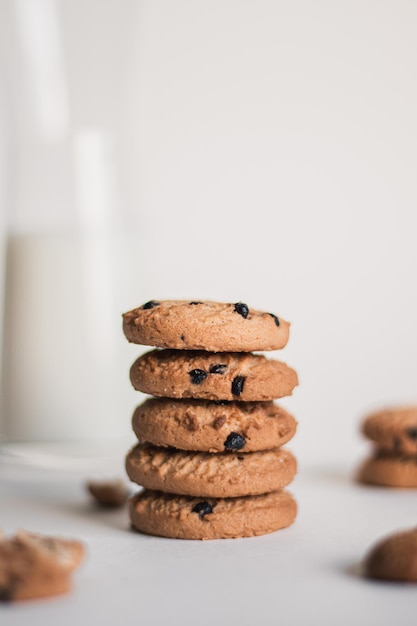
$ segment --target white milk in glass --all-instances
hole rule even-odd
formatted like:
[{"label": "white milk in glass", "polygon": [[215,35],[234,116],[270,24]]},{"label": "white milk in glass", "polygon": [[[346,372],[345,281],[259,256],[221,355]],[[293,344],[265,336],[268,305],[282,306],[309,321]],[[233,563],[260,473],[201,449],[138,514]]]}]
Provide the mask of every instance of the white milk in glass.
[{"label": "white milk in glass", "polygon": [[7,254],[2,399],[3,437],[10,441],[91,440],[128,437],[131,432],[130,416],[135,405],[141,399],[129,383],[129,364],[144,350],[139,346],[132,346],[124,339],[121,328],[121,314],[126,307],[134,306],[137,298],[145,297],[145,286],[135,271],[142,264],[134,262],[137,241],[134,236],[119,236],[98,233],[86,235],[16,235],[9,237]]},{"label": "white milk in glass", "polygon": [[0,81],[0,222],[4,222],[7,257],[4,297],[4,318],[0,428],[0,441],[110,440],[131,435],[130,415],[142,396],[129,385],[129,366],[144,349],[128,344],[121,331],[121,313],[151,298],[145,262],[144,219],[138,181],[143,175],[135,157],[137,110],[130,107],[133,86],[141,84],[138,55],[132,47],[141,26],[141,5],[127,0],[107,4],[96,0],[86,3],[45,0],[0,2],[0,36],[7,59]]}]

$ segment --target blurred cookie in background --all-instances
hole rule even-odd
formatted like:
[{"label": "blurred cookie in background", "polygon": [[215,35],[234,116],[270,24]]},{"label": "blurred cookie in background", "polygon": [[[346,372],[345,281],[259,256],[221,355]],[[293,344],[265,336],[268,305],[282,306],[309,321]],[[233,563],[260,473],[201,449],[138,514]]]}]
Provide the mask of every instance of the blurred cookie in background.
[{"label": "blurred cookie in background", "polygon": [[400,488],[417,488],[417,406],[398,406],[373,412],[364,419],[362,425],[362,432],[373,444],[374,449],[370,458],[366,459],[359,469],[357,477],[361,483]]},{"label": "blurred cookie in background", "polygon": [[417,582],[417,528],[403,531],[392,534],[378,542],[366,555],[364,565],[365,575],[370,578],[395,581],[412,582]]}]

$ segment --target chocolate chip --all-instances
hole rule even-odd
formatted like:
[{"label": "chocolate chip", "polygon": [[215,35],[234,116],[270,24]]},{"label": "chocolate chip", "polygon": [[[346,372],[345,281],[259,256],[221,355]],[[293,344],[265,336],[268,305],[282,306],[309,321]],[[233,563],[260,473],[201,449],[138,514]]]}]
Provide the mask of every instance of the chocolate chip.
[{"label": "chocolate chip", "polygon": [[239,461],[243,461],[244,459],[244,457],[242,456],[237,456],[237,458]]},{"label": "chocolate chip", "polygon": [[202,383],[207,377],[207,373],[203,370],[199,369],[195,369],[188,372],[192,383],[198,385]]},{"label": "chocolate chip", "polygon": [[414,441],[416,441],[417,439],[417,428],[415,427],[411,427],[407,429],[406,430],[406,434],[408,438]]},{"label": "chocolate chip", "polygon": [[151,309],[159,305],[160,303],[161,302],[151,300],[151,301],[146,302],[142,307],[142,309]]},{"label": "chocolate chip", "polygon": [[223,416],[219,416],[213,421],[212,425],[215,430],[219,430],[225,423],[226,422],[226,418]]},{"label": "chocolate chip", "polygon": [[279,326],[280,324],[279,318],[275,315],[271,313],[267,314],[269,315],[274,319],[276,326]]},{"label": "chocolate chip", "polygon": [[180,337],[181,341],[185,341],[185,335],[182,334]]},{"label": "chocolate chip", "polygon": [[247,318],[249,313],[249,309],[247,305],[245,303],[239,302],[234,304],[234,311],[241,315],[242,317],[246,319]]},{"label": "chocolate chip", "polygon": [[205,515],[211,514],[213,510],[213,507],[209,502],[205,501],[200,501],[192,508],[192,512],[194,512],[198,513],[200,520],[204,519]]},{"label": "chocolate chip", "polygon": [[227,365],[223,364],[216,364],[212,366],[211,366],[209,371],[210,371],[211,374],[224,374],[227,368]]},{"label": "chocolate chip", "polygon": [[242,393],[245,381],[245,377],[243,376],[237,376],[233,379],[231,388],[232,394],[238,396]]},{"label": "chocolate chip", "polygon": [[11,587],[1,586],[0,587],[0,602],[11,602],[13,598],[13,595]]},{"label": "chocolate chip", "polygon": [[230,403],[230,401],[226,400],[215,400],[212,402],[216,405],[229,405]]},{"label": "chocolate chip", "polygon": [[240,450],[245,446],[246,442],[245,437],[238,433],[232,432],[228,436],[224,444],[226,450]]},{"label": "chocolate chip", "polygon": [[196,305],[203,304],[203,302],[195,301],[191,301],[193,302],[189,302],[189,305]]}]

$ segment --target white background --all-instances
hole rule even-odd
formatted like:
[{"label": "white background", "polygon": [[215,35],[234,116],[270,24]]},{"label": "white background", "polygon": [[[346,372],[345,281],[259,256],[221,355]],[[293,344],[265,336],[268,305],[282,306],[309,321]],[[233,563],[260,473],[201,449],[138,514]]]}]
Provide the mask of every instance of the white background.
[{"label": "white background", "polygon": [[[0,608],[6,625],[58,623],[184,624],[376,625],[415,624],[415,587],[371,583],[358,577],[358,564],[371,545],[384,534],[416,524],[415,492],[360,487],[350,479],[367,450],[358,428],[366,411],[390,404],[416,402],[417,306],[416,186],[417,147],[417,4],[411,0],[146,0],[1,0],[0,9],[0,253],[8,249],[7,275],[2,261],[0,284],[6,275],[1,437],[4,441],[1,472],[2,527],[9,534],[22,526],[34,531],[78,537],[88,544],[87,562],[75,576],[74,592],[64,598]],[[301,387],[283,403],[299,419],[299,430],[291,445],[301,469],[291,488],[301,508],[296,523],[287,530],[256,539],[210,542],[178,542],[129,533],[126,511],[105,513],[92,509],[82,485],[93,471],[122,473],[124,452],[133,441],[129,417],[141,396],[130,388],[127,370],[142,348],[128,345],[121,333],[121,313],[150,299],[170,298],[240,300],[292,321],[289,346],[273,355],[298,369]],[[53,441],[21,457],[17,441]]]},{"label": "white background", "polygon": [[[3,434],[11,439],[130,437],[130,414],[138,398],[130,389],[126,373],[138,350],[125,345],[120,329],[120,313],[152,298],[205,298],[246,302],[251,306],[272,311],[293,322],[289,346],[273,357],[285,360],[299,371],[300,388],[284,403],[299,419],[299,431],[292,444],[301,464],[344,457],[354,467],[364,448],[357,427],[366,411],[386,404],[416,402],[417,305],[416,186],[417,81],[416,3],[404,0],[388,1],[190,1],[19,0],[1,3],[3,53],[1,86],[3,153],[0,190],[9,233],[34,237],[22,247],[30,252],[26,263],[36,269],[31,247],[41,240],[57,273],[48,277],[44,303],[26,300],[29,290],[23,278],[14,292],[12,323],[8,312],[5,369],[16,398],[25,383],[27,399],[12,422],[3,411]],[[44,237],[73,236],[80,268],[59,255]],[[60,270],[68,280],[71,315],[60,291]],[[28,276],[32,286],[46,279],[42,264]],[[97,255],[78,256],[79,240],[86,250],[98,249]],[[76,285],[82,278],[92,287],[81,293]],[[56,316],[50,321],[51,295],[55,297]],[[129,231],[129,245],[114,244]],[[101,236],[111,247],[93,244]],[[38,321],[47,317],[51,327]]]}]

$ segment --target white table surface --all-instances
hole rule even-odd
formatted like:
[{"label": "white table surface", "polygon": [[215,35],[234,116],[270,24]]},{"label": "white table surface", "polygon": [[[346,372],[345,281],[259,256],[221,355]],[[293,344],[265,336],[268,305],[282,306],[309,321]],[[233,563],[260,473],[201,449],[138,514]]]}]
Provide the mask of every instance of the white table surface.
[{"label": "white table surface", "polygon": [[303,467],[291,488],[299,504],[299,516],[291,528],[258,538],[199,542],[163,539],[130,532],[126,509],[102,512],[92,505],[84,489],[84,480],[98,475],[102,468],[83,465],[83,460],[69,468],[53,461],[29,463],[11,462],[3,457],[0,478],[0,527],[9,534],[20,528],[51,534],[80,538],[87,544],[88,556],[82,567],[75,573],[73,591],[66,596],[12,605],[0,605],[0,625],[5,626],[23,625],[38,626],[73,626],[79,624],[162,626],[223,624],[244,626],[260,624],[330,626],[354,624],[370,626],[415,625],[417,621],[417,586],[366,581],[360,574],[360,562],[367,550],[378,538],[398,529],[417,525],[417,495],[415,491],[382,489],[357,486],[351,479],[353,467]]}]

